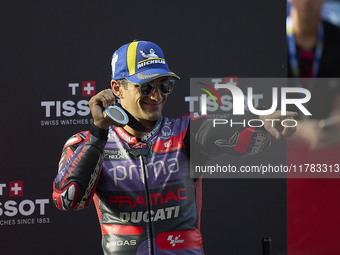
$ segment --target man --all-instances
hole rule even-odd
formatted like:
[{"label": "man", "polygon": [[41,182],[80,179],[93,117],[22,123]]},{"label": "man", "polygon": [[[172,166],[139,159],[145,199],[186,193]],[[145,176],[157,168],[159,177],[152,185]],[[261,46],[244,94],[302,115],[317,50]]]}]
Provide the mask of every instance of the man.
[{"label": "man", "polygon": [[[312,97],[308,103],[307,108],[312,114],[311,118],[298,120],[298,129],[292,140],[288,141],[288,164],[297,166],[322,164],[327,165],[338,164],[338,160],[340,136],[340,86],[339,82],[340,72],[340,29],[321,19],[321,11],[324,0],[288,0],[292,3],[290,15],[287,19],[288,64],[288,77],[291,77],[291,86],[303,86],[311,92]],[[336,219],[340,211],[339,202],[339,179],[334,176],[324,172],[318,175],[310,174],[306,171],[303,179],[287,179],[287,206],[288,254],[338,254],[340,250],[337,241],[339,237],[338,232],[340,221]]]},{"label": "man", "polygon": [[[295,136],[305,141],[309,146],[310,150],[322,149],[332,147],[339,145],[340,139],[340,79],[333,79],[340,77],[340,29],[328,22],[322,20],[321,15],[321,10],[324,0],[289,0],[291,6],[290,17],[287,18],[287,25],[288,65],[288,77],[292,77],[297,78],[292,81],[292,86],[302,86],[308,89],[312,93],[312,97],[307,107],[312,114],[312,118],[308,120],[301,120]],[[320,128],[319,120],[330,118],[327,123],[334,123],[328,128]],[[332,79],[320,79],[316,80],[313,78],[334,78]]]},{"label": "man", "polygon": [[[208,159],[223,153],[242,155],[251,154],[255,140],[251,138],[259,133],[263,137],[258,152],[265,150],[270,142],[269,132],[277,138],[289,136],[295,132],[295,128],[286,128],[281,132],[266,123],[267,131],[263,128],[242,129],[218,127],[214,128],[208,117],[202,117],[190,122],[190,115],[185,115],[176,119],[163,118],[161,113],[168,96],[172,92],[177,75],[169,70],[162,51],[155,43],[143,41],[134,41],[119,48],[112,56],[112,88],[100,92],[89,100],[89,105],[94,122],[89,131],[76,134],[66,142],[59,165],[59,172],[54,181],[53,200],[59,210],[82,209],[88,207],[92,199],[95,203],[102,230],[102,246],[104,254],[203,254],[202,238],[200,231],[201,193],[201,178],[190,178],[190,155],[196,154],[201,165]],[[121,106],[130,116],[130,121],[124,128],[111,126],[103,114],[104,109],[115,103],[115,98],[119,98]],[[218,139],[228,140],[236,134],[239,134],[233,147],[215,144]],[[279,111],[262,118],[281,119],[297,115],[288,111],[287,116],[281,116]],[[190,141],[195,146],[190,146]]]}]

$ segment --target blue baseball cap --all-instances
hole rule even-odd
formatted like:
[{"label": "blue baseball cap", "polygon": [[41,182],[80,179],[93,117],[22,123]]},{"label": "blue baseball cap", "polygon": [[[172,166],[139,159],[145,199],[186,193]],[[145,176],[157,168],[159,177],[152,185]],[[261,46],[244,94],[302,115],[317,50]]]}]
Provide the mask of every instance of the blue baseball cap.
[{"label": "blue baseball cap", "polygon": [[112,57],[111,65],[112,69],[112,74],[111,78],[115,80],[119,80],[125,78],[134,83],[140,84],[145,83],[156,78],[164,76],[171,76],[177,79],[181,78],[169,70],[167,62],[165,61],[163,52],[159,46],[154,43],[146,41],[134,41],[122,46],[117,50],[116,50]]}]

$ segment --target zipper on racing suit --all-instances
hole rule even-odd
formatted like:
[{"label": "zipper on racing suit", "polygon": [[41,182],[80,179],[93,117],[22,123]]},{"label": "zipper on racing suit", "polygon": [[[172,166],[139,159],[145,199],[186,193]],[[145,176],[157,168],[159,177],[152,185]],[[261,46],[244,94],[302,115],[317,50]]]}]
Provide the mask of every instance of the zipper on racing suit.
[{"label": "zipper on racing suit", "polygon": [[140,149],[136,149],[130,148],[129,151],[133,156],[139,157],[140,164],[143,172],[139,172],[144,176],[141,176],[141,179],[145,186],[145,190],[146,196],[145,195],[146,200],[147,208],[149,216],[148,227],[149,225],[149,234],[148,239],[149,245],[151,252],[152,255],[154,254],[154,244],[153,240],[154,234],[152,223],[150,215],[151,215],[151,209],[150,204],[149,191],[147,179],[147,160],[146,156],[149,152],[151,145],[150,143],[146,143],[148,144],[148,148]]},{"label": "zipper on racing suit", "polygon": [[150,242],[151,254],[154,254],[154,249],[153,236],[154,236],[152,223],[151,218],[151,211],[149,197],[149,191],[148,184],[146,176],[147,166],[147,161],[145,156],[144,155],[140,155],[141,163],[143,171],[143,177],[146,189],[146,201],[149,214],[149,221],[148,223],[150,231]]}]

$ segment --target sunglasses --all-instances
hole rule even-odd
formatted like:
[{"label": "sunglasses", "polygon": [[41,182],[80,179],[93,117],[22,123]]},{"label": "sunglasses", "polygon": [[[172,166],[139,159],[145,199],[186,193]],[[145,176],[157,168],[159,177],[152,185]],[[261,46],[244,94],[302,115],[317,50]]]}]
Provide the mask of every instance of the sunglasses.
[{"label": "sunglasses", "polygon": [[174,79],[165,79],[167,80],[163,80],[157,83],[152,81],[139,85],[139,91],[141,95],[146,96],[151,94],[154,90],[158,85],[160,90],[163,95],[167,95],[171,93],[172,92],[174,87],[175,81]]}]

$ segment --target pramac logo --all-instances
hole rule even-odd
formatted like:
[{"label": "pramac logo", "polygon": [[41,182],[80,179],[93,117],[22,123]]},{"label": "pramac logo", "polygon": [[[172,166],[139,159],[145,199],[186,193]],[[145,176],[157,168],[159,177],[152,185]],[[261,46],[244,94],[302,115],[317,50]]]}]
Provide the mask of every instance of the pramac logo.
[{"label": "pramac logo", "polygon": [[185,132],[183,132],[178,135],[174,137],[172,137],[167,141],[163,141],[161,140],[154,144],[153,149],[156,152],[161,154],[179,150],[180,148],[184,147],[183,140],[183,138],[185,134]]}]

